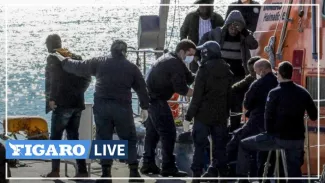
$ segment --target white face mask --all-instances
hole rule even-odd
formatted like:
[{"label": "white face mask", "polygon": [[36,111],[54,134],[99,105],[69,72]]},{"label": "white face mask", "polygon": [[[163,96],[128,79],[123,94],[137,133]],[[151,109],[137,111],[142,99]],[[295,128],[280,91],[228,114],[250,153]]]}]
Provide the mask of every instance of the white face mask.
[{"label": "white face mask", "polygon": [[188,64],[192,62],[194,58],[194,56],[186,56],[186,58],[184,60],[185,63]]},{"label": "white face mask", "polygon": [[261,75],[257,74],[256,73],[256,78],[259,79],[261,78]]}]

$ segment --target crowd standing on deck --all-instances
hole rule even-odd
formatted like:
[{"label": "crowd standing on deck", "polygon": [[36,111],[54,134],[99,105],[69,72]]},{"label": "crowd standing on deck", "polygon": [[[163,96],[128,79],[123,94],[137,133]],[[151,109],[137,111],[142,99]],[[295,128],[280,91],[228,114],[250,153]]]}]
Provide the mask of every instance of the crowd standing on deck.
[{"label": "crowd standing on deck", "polygon": [[[165,177],[184,177],[188,174],[177,169],[173,152],[176,139],[176,129],[172,113],[167,101],[176,93],[192,98],[183,123],[194,121],[192,132],[194,147],[193,161],[191,167],[193,178],[204,177],[227,177],[233,175],[239,177],[261,177],[269,150],[283,149],[286,153],[288,177],[301,177],[301,168],[304,158],[304,115],[306,110],[311,120],[317,120],[317,109],[309,93],[291,80],[293,68],[290,62],[279,63],[278,72],[275,74],[269,61],[258,56],[251,57],[250,50],[258,48],[258,43],[252,34],[256,29],[260,8],[254,0],[239,0],[229,7],[225,20],[213,10],[213,6],[200,6],[196,11],[188,13],[180,30],[180,41],[173,52],[166,53],[158,59],[145,80],[137,66],[127,59],[127,43],[120,40],[114,41],[110,49],[110,55],[84,60],[79,56],[66,51],[62,52],[62,44],[60,36],[56,34],[49,35],[45,42],[49,53],[46,64],[46,113],[52,111],[51,140],[60,140],[65,129],[69,140],[79,140],[78,132],[81,114],[84,109],[84,93],[90,84],[90,76],[96,76],[96,91],[94,95],[94,112],[97,140],[111,140],[115,131],[121,140],[128,140],[129,157],[127,162],[130,170],[130,182],[144,182],[139,173],[136,147],[137,139],[131,103],[131,88],[137,93],[140,103],[142,121],[146,129],[143,165],[140,169],[142,174],[159,174]],[[203,171],[205,150],[208,143],[208,135],[212,140],[212,161],[206,172]],[[112,160],[101,160],[102,177],[111,177]],[[52,160],[52,171],[45,177],[60,177],[60,160]],[[88,177],[85,160],[77,160],[78,168],[77,177]],[[156,148],[159,141],[162,145],[162,168],[155,164]],[[242,127],[240,115],[231,117],[230,112],[241,113],[245,107],[245,115],[249,120]],[[213,0],[197,0],[194,4],[213,4]],[[4,157],[4,148],[0,145],[0,156]],[[96,182],[109,183],[113,180],[98,180]],[[235,166],[233,173],[230,164],[234,160]],[[251,6],[234,6],[237,4],[251,4]],[[298,180],[289,180],[290,183],[301,182]],[[199,183],[199,179],[193,179],[193,183]],[[273,167],[274,156],[270,161]],[[244,179],[238,182],[249,182]],[[274,172],[269,171],[268,177]],[[6,162],[1,159],[0,164]],[[194,89],[190,86],[194,83]],[[0,175],[3,176],[2,169]],[[190,68],[185,67],[189,64]]]},{"label": "crowd standing on deck", "polygon": [[[189,176],[184,172],[180,171],[175,163],[174,148],[176,140],[176,128],[172,112],[167,102],[175,93],[192,98],[185,116],[184,125],[193,122],[192,135],[194,146],[193,161],[191,167],[193,179],[193,183],[204,182],[194,178],[203,177],[262,177],[269,150],[284,149],[287,154],[288,177],[301,177],[300,167],[303,163],[304,125],[304,112],[307,111],[311,120],[317,120],[317,109],[312,99],[307,91],[291,81],[292,73],[292,65],[288,62],[280,62],[278,74],[274,73],[271,64],[267,59],[259,57],[251,57],[250,50],[258,48],[258,42],[253,36],[256,26],[256,18],[260,8],[252,7],[235,7],[229,8],[225,22],[219,14],[213,12],[213,8],[201,5],[198,10],[187,15],[181,28],[181,40],[177,45],[175,51],[166,53],[157,60],[151,69],[145,80],[136,66],[127,60],[127,43],[117,40],[111,45],[111,55],[82,61],[65,57],[58,53],[51,53],[50,58],[56,58],[55,63],[61,62],[59,71],[73,74],[84,79],[91,75],[96,77],[96,91],[94,95],[94,112],[96,128],[96,139],[105,140],[111,140],[115,129],[120,139],[129,140],[129,159],[130,177],[137,177],[137,182],[143,182],[138,171],[138,164],[136,146],[136,134],[131,105],[131,89],[135,89],[140,101],[142,121],[146,129],[143,159],[143,164],[140,170],[142,174],[159,174],[164,177],[180,177]],[[209,143],[208,136],[212,139],[212,160],[208,169],[204,172],[204,159],[206,148]],[[111,177],[112,160],[102,160],[102,177]],[[160,140],[162,147],[162,167],[157,166],[155,162],[156,148]],[[241,116],[230,117],[230,112],[241,113],[245,108],[245,116],[249,119],[242,127],[241,122]],[[213,1],[199,0],[195,3],[213,3]],[[238,1],[237,3],[250,3],[254,5],[254,1]],[[294,132],[289,129],[293,125],[297,127]],[[100,180],[97,182],[112,182],[109,180]],[[270,162],[274,166],[275,157]],[[268,176],[272,176],[273,171],[269,171]],[[238,182],[249,182],[244,179]],[[234,168],[230,162],[235,162]],[[289,182],[299,182],[297,179]],[[82,94],[85,90],[79,89]]]}]

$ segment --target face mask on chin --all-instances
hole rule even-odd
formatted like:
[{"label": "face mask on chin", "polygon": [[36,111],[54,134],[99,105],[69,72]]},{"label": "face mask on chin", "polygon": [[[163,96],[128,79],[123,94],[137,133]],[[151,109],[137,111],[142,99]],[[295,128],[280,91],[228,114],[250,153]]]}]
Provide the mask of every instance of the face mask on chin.
[{"label": "face mask on chin", "polygon": [[188,64],[192,62],[194,60],[194,56],[186,56],[184,60],[184,63]]}]

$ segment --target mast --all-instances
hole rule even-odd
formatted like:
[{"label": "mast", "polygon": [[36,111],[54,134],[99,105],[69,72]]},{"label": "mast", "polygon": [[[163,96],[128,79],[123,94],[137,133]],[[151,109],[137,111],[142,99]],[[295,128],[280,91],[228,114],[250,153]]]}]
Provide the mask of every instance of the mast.
[{"label": "mast", "polygon": [[[160,29],[158,39],[157,50],[164,50],[165,44],[166,34],[167,28],[167,24],[169,8],[170,0],[161,0],[160,3],[161,4],[168,4],[168,6],[160,6],[159,11],[159,21]],[[160,57],[163,54],[161,53],[156,53],[156,58]]]}]

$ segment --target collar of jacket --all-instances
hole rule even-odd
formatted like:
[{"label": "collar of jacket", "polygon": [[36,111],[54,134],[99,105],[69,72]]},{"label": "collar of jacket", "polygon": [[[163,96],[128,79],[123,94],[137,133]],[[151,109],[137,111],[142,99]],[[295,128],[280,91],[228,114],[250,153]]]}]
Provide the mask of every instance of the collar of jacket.
[{"label": "collar of jacket", "polygon": [[185,64],[181,58],[174,52],[170,52],[169,54],[176,58],[178,60],[185,65]]}]

